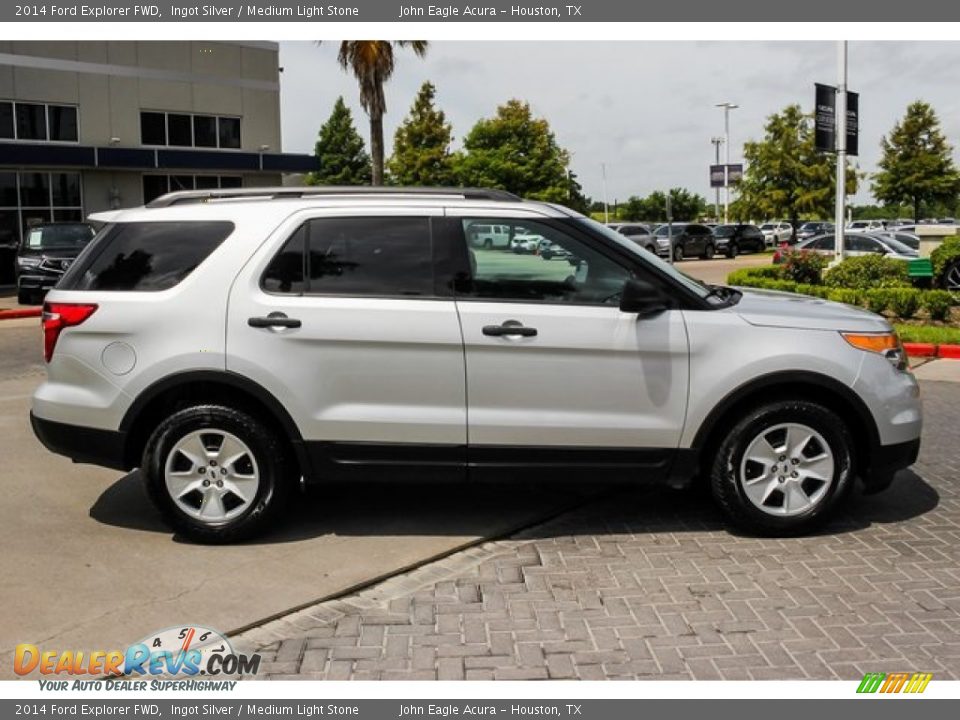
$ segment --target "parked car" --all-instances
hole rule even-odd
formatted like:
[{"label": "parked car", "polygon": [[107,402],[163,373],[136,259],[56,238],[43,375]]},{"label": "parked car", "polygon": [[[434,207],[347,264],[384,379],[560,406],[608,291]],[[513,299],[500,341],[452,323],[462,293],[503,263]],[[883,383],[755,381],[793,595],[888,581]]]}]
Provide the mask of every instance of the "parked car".
[{"label": "parked car", "polygon": [[573,260],[573,256],[570,252],[560,245],[550,240],[545,239],[541,241],[538,249],[538,253],[541,258],[548,261],[555,259],[568,260]]},{"label": "parked car", "polygon": [[770,247],[778,245],[785,242],[790,243],[794,235],[794,230],[792,225],[788,222],[771,222],[762,224],[760,228],[764,236],[766,246]]},{"label": "parked car", "polygon": [[719,225],[712,229],[716,250],[730,258],[734,257],[743,252],[763,252],[766,247],[764,235],[759,228],[753,225],[745,224],[731,225]]},{"label": "parked car", "polygon": [[[207,542],[231,542],[264,531],[283,515],[284,504],[304,484],[414,479],[465,483],[499,479],[660,482],[679,489],[703,475],[728,521],[752,533],[791,535],[810,530],[829,517],[859,478],[868,492],[881,491],[918,456],[922,420],[918,386],[894,331],[882,316],[818,299],[701,284],[601,224],[558,205],[528,201],[495,189],[297,188],[191,191],[166,195],[141,208],[98,214],[107,225],[46,298],[42,327],[47,377],[33,394],[31,420],[36,436],[54,453],[124,471],[136,468],[164,519],[181,537]],[[574,270],[510,253],[477,252],[464,229],[481,220],[541,235],[581,260]]]},{"label": "parked car", "polygon": [[[856,256],[873,254],[882,255],[892,259],[908,261],[918,258],[918,252],[895,239],[885,235],[856,232],[849,232],[844,235],[844,253],[848,256]],[[796,245],[795,249],[799,251],[807,251],[830,256],[835,255],[835,235],[829,234],[816,237]],[[784,253],[779,250],[774,255],[773,262],[777,264],[783,261]]]},{"label": "parked car", "polygon": [[828,233],[833,232],[835,227],[834,223],[819,221],[813,222],[806,222],[798,228],[796,235],[796,241],[800,242],[815,236]]},{"label": "parked car", "polygon": [[540,244],[544,239],[541,235],[533,234],[524,231],[515,234],[509,246],[515,254],[534,254],[538,251]]},{"label": "parked car", "polygon": [[680,261],[688,257],[700,257],[704,259],[711,259],[716,251],[716,244],[711,230],[704,225],[695,223],[674,223],[670,225],[661,225],[654,233],[657,243],[657,254],[663,257],[670,257],[670,234],[672,234],[673,256],[674,261]]},{"label": "parked car", "polygon": [[847,224],[846,230],[851,231],[863,232],[882,231],[885,229],[884,223],[879,220],[857,220]]},{"label": "parked car", "polygon": [[650,227],[641,223],[610,223],[607,227],[625,236],[641,245],[646,246],[648,243],[652,246],[651,238],[652,234]]},{"label": "parked car", "polygon": [[468,228],[467,232],[470,244],[474,247],[481,247],[485,249],[507,249],[510,245],[509,227],[502,225],[494,225],[483,223],[475,223]]},{"label": "parked car", "polygon": [[18,302],[23,305],[42,304],[46,292],[56,284],[67,269],[95,235],[95,228],[89,223],[46,223],[32,226],[26,230],[16,256]]},{"label": "parked car", "polygon": [[889,237],[914,250],[919,250],[920,244],[920,238],[915,234],[898,230],[889,230],[889,229],[882,233],[876,233],[882,237]]}]

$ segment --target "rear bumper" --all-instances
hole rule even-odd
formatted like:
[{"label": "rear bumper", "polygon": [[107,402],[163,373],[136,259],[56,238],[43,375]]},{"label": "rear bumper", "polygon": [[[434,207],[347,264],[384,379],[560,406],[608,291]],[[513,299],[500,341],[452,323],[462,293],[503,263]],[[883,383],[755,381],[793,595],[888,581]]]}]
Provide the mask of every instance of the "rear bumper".
[{"label": "rear bumper", "polygon": [[119,470],[130,469],[124,459],[126,433],[67,424],[39,418],[31,412],[30,417],[32,427],[36,436],[47,449],[54,453],[63,455],[78,463],[88,463]]},{"label": "rear bumper", "polygon": [[871,464],[863,474],[864,491],[868,494],[880,492],[888,488],[897,472],[914,464],[918,458],[920,446],[920,437],[906,442],[890,445],[882,445],[875,448],[871,458]]}]

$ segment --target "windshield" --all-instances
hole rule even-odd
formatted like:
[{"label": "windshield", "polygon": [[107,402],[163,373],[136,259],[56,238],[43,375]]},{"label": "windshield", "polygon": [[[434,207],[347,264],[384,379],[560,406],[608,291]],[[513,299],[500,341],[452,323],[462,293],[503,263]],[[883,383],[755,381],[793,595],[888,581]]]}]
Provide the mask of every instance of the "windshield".
[{"label": "windshield", "polygon": [[94,236],[94,231],[91,226],[84,224],[64,224],[35,227],[28,230],[23,242],[23,248],[33,250],[72,249],[83,248]]},{"label": "windshield", "polygon": [[716,237],[727,237],[732,236],[735,230],[735,226],[729,225],[722,225],[714,228],[713,232]]},{"label": "windshield", "polygon": [[669,234],[676,235],[681,233],[685,225],[674,223],[672,226],[672,232],[670,225],[665,224],[658,227],[654,234],[659,237],[667,237]]},{"label": "windshield", "polygon": [[[585,225],[590,229],[601,234],[643,261],[647,264],[676,280],[689,290],[701,298],[706,298],[710,291],[703,283],[679,271],[672,265],[662,260],[657,256],[644,250],[623,236],[591,218],[582,217],[572,219],[576,222]],[[659,236],[661,229],[667,226],[663,226],[656,231]]]},{"label": "windshield", "polygon": [[902,255],[913,255],[917,254],[917,250],[894,238],[889,236],[885,236],[881,238],[882,242],[895,252]]}]

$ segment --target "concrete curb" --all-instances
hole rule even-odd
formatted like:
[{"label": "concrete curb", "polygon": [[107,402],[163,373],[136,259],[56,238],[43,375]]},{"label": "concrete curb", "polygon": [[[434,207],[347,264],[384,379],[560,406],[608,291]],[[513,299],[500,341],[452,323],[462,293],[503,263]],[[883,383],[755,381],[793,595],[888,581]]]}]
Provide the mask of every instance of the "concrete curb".
[{"label": "concrete curb", "polygon": [[40,317],[42,314],[42,308],[15,308],[17,309],[0,310],[0,320],[7,320],[27,318]]},{"label": "concrete curb", "polygon": [[929,358],[960,359],[960,345],[923,343],[904,343],[903,346],[908,356],[915,357]]}]

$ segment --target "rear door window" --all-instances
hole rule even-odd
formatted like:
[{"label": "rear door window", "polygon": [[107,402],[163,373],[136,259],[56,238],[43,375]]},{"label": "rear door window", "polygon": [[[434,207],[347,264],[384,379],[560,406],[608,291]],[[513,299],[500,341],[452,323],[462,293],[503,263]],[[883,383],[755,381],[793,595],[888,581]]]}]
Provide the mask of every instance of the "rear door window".
[{"label": "rear door window", "polygon": [[223,221],[207,222],[139,222],[115,224],[93,242],[62,278],[57,288],[68,290],[130,291],[162,291],[176,286],[204,261],[233,231],[234,223]]}]

